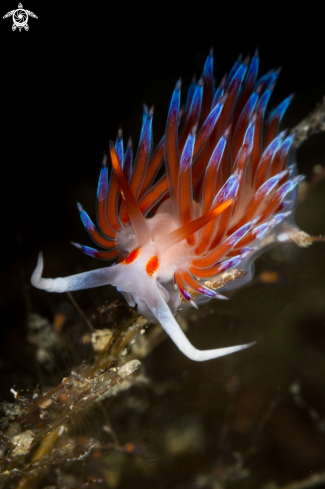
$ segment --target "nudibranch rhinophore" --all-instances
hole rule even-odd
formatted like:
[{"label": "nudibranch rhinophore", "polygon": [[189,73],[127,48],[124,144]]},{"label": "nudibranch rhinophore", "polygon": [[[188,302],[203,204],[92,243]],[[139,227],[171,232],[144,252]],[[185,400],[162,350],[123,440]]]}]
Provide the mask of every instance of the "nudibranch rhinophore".
[{"label": "nudibranch rhinophore", "polygon": [[125,153],[120,129],[115,144],[110,141],[110,153],[113,170],[109,179],[106,156],[103,161],[97,191],[97,229],[84,209],[78,204],[81,219],[89,235],[101,250],[74,244],[85,253],[100,260],[116,260],[112,266],[62,278],[48,279],[42,278],[43,260],[41,252],[31,282],[35,287],[51,292],[67,292],[110,284],[116,287],[124,296],[130,306],[138,306],[138,311],[149,319],[158,321],[180,350],[192,360],[203,361],[229,354],[249,347],[252,343],[231,347],[200,351],[191,344],[174,318],[177,309],[185,303],[193,305],[211,298],[224,298],[216,290],[236,288],[252,277],[252,261],[266,248],[275,243],[298,239],[301,234],[293,219],[297,198],[297,185],[303,177],[298,175],[294,158],[294,134],[278,133],[279,124],[292,98],[288,97],[265,118],[266,108],[279,74],[277,69],[257,79],[259,59],[257,51],[251,60],[239,58],[229,73],[215,89],[213,78],[213,55],[212,50],[206,61],[201,79],[190,85],[184,109],[180,109],[180,80],[176,84],[168,113],[165,134],[152,153],[152,122],[153,110],[144,109],[143,122],[138,150],[133,162],[132,143],[128,142]]}]

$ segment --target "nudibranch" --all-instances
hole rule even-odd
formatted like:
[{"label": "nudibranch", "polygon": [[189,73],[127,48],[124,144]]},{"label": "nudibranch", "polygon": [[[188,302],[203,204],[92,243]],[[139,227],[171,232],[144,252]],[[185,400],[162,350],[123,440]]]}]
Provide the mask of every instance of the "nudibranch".
[{"label": "nudibranch", "polygon": [[145,107],[139,145],[134,161],[131,140],[124,149],[121,129],[115,143],[110,142],[110,154],[113,171],[108,179],[107,158],[103,159],[97,191],[97,229],[83,207],[78,204],[81,220],[91,238],[101,250],[75,244],[83,252],[97,259],[116,261],[111,266],[62,278],[48,279],[42,278],[43,260],[41,252],[31,281],[34,286],[49,292],[66,292],[111,284],[121,292],[130,306],[138,305],[138,310],[149,319],[158,321],[180,350],[192,360],[203,361],[229,354],[249,347],[253,343],[230,347],[200,351],[190,343],[174,317],[178,308],[186,303],[194,306],[202,300],[225,297],[218,294],[219,290],[238,287],[250,278],[252,263],[262,250],[275,243],[296,239],[300,231],[292,219],[297,197],[297,185],[303,177],[298,176],[294,159],[294,135],[287,135],[285,130],[278,135],[279,124],[292,98],[288,97],[266,117],[266,109],[279,74],[279,70],[272,70],[258,79],[259,56],[257,51],[251,60],[239,58],[228,75],[224,76],[218,87],[214,87],[213,68],[213,54],[211,50],[206,61],[201,79],[191,82],[184,108],[180,108],[180,79],[176,84],[171,100],[164,136],[152,152],[152,124],[153,110]]}]

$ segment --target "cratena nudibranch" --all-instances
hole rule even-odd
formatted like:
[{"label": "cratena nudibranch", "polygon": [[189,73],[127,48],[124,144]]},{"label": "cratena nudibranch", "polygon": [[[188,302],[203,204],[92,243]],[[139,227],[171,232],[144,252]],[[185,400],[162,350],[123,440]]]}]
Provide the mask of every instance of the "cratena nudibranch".
[{"label": "cratena nudibranch", "polygon": [[180,109],[180,80],[176,84],[168,113],[165,134],[152,153],[152,122],[153,110],[145,110],[138,151],[133,161],[132,145],[129,141],[125,152],[120,130],[115,144],[110,141],[110,153],[113,170],[109,179],[106,157],[103,162],[97,190],[97,229],[82,207],[78,204],[81,219],[89,235],[101,250],[79,245],[75,245],[90,256],[103,260],[116,260],[111,266],[62,278],[48,279],[42,278],[43,260],[41,252],[31,281],[34,286],[49,292],[65,292],[111,284],[119,290],[131,306],[137,305],[140,313],[159,322],[180,350],[192,360],[203,361],[219,357],[247,348],[252,344],[200,351],[191,344],[174,318],[177,309],[186,302],[195,306],[201,299],[222,298],[215,290],[239,287],[252,275],[250,269],[253,261],[263,249],[275,243],[296,239],[300,231],[292,220],[297,198],[297,185],[303,177],[297,175],[293,147],[294,135],[287,135],[285,130],[278,135],[279,124],[292,98],[288,97],[266,117],[266,109],[279,73],[276,69],[257,79],[259,59],[257,52],[250,60],[238,60],[216,89],[213,80],[213,56],[211,51],[204,66],[202,78],[190,85],[184,109]]}]

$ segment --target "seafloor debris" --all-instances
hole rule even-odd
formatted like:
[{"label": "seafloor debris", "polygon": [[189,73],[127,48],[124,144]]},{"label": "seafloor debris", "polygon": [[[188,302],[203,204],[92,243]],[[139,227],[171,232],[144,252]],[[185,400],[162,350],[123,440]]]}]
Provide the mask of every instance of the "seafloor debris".
[{"label": "seafloor debris", "polygon": [[295,133],[295,137],[294,142],[295,146],[298,147],[311,136],[320,132],[325,132],[325,96],[323,100],[305,119],[304,119],[292,129],[291,133]]},{"label": "seafloor debris", "polygon": [[54,328],[47,319],[37,314],[31,314],[28,321],[28,332],[27,341],[36,348],[35,355],[36,359],[48,369],[54,368],[52,360],[53,354],[53,347],[57,350],[62,350],[63,344],[54,324]]},{"label": "seafloor debris", "polygon": [[[141,365],[139,360],[132,355],[132,341],[139,335],[143,344],[145,336],[139,332],[146,328],[147,321],[132,310],[131,317],[117,330],[108,332],[104,330],[92,332],[92,342],[94,349],[95,355],[75,369],[55,387],[42,392],[38,389],[31,393],[21,394],[12,388],[16,403],[3,402],[1,406],[5,415],[0,421],[0,481],[12,477],[19,475],[27,477],[26,481],[21,481],[19,487],[28,487],[31,482],[30,477],[40,473],[48,465],[56,464],[63,460],[73,460],[83,458],[93,447],[90,439],[82,449],[68,435],[71,424],[77,413],[84,410],[96,401],[104,397],[126,378],[131,376]],[[40,317],[33,317],[30,321],[34,324],[36,320],[40,326],[37,330],[49,326],[48,322]],[[46,345],[42,345],[44,352],[41,357],[37,356],[40,362],[46,355]],[[121,354],[128,348],[128,356]],[[141,357],[141,352],[138,347],[137,352]],[[150,348],[144,347],[147,352]]]}]

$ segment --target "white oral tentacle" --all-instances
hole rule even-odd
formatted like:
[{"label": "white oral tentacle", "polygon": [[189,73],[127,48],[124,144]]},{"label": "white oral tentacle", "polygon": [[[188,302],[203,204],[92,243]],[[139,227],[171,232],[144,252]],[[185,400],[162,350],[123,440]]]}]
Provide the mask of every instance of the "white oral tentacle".
[{"label": "white oral tentacle", "polygon": [[38,256],[38,260],[37,265],[32,275],[31,280],[32,285],[37,288],[51,292],[56,292],[60,293],[96,287],[111,284],[113,283],[119,271],[117,265],[110,267],[103,268],[66,277],[63,278],[59,277],[54,279],[42,277],[43,269],[43,256],[41,251]]}]

